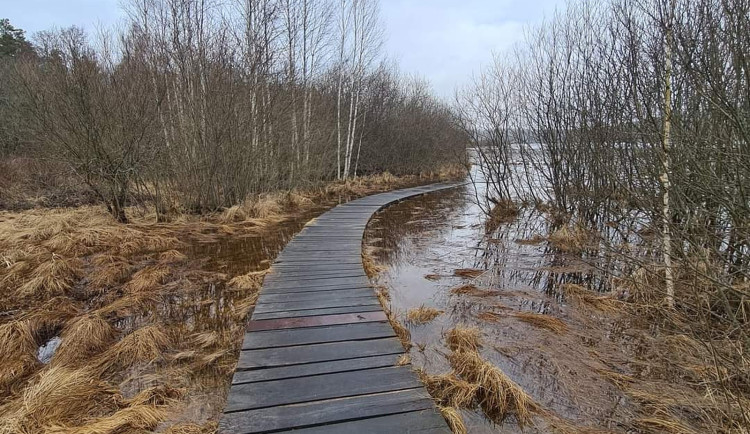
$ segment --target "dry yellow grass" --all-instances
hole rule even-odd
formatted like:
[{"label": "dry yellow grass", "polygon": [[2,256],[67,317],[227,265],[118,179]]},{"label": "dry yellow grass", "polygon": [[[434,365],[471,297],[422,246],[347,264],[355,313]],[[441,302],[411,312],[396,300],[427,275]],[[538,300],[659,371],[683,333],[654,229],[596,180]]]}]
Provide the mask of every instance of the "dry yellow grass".
[{"label": "dry yellow grass", "polygon": [[87,362],[89,358],[100,352],[112,343],[116,335],[116,330],[105,320],[100,316],[96,314],[89,314],[84,316],[78,317],[72,321],[63,330],[61,337],[63,344],[55,353],[52,359],[53,365],[72,365]]},{"label": "dry yellow grass", "polygon": [[521,312],[513,314],[514,317],[522,321],[533,325],[537,327],[546,329],[555,333],[564,333],[567,329],[566,324],[557,318],[549,315],[526,312]]},{"label": "dry yellow grass", "polygon": [[162,264],[153,265],[147,266],[136,272],[126,284],[124,288],[126,291],[131,293],[149,291],[157,291],[171,273],[169,266]]},{"label": "dry yellow grass", "polygon": [[36,357],[37,347],[33,326],[29,320],[20,320],[0,325],[0,360],[0,396],[7,394],[14,383],[30,375],[40,364]]},{"label": "dry yellow grass", "polygon": [[467,429],[459,412],[455,407],[449,407],[439,406],[438,408],[442,415],[446,421],[453,434],[464,434],[468,433]]},{"label": "dry yellow grass", "polygon": [[456,374],[467,381],[479,385],[475,398],[486,416],[491,420],[500,424],[509,416],[513,416],[521,427],[532,424],[532,413],[538,411],[539,407],[525,391],[494,365],[482,359],[476,351],[470,350],[466,351],[455,351],[449,356],[449,360]]},{"label": "dry yellow grass", "polygon": [[395,333],[406,350],[408,350],[412,347],[411,340],[411,334],[409,330],[401,324],[401,322],[388,310],[386,313],[390,324],[394,330]]},{"label": "dry yellow grass", "polygon": [[481,333],[478,328],[474,327],[457,326],[446,333],[444,337],[449,348],[453,351],[478,351],[478,349],[482,347],[481,338]]},{"label": "dry yellow grass", "polygon": [[378,264],[372,256],[363,251],[362,256],[362,264],[365,271],[368,276],[372,277],[377,275],[387,269],[385,266]]},{"label": "dry yellow grass", "polygon": [[460,378],[453,374],[429,375],[421,371],[419,373],[420,379],[425,385],[426,389],[439,405],[460,408],[472,408],[475,404],[474,400],[479,388],[478,384],[468,382]]},{"label": "dry yellow grass", "polygon": [[16,290],[16,296],[23,298],[40,297],[48,297],[64,295],[70,290],[81,275],[82,262],[75,258],[64,258],[52,253],[49,258],[36,267],[33,272],[33,276]]},{"label": "dry yellow grass", "polygon": [[51,367],[44,370],[31,384],[26,387],[21,396],[3,405],[0,409],[0,434],[43,432],[47,428],[57,426],[77,426],[86,418],[108,414],[117,409],[118,390],[98,379],[98,375],[89,369],[71,369],[64,367]]},{"label": "dry yellow grass", "polygon": [[406,317],[407,322],[418,325],[425,324],[433,320],[444,312],[444,311],[435,308],[423,306],[419,306],[421,307],[408,310]]},{"label": "dry yellow grass", "polygon": [[171,341],[168,335],[163,331],[163,327],[156,325],[149,325],[140,328],[132,332],[124,337],[114,345],[101,354],[96,363],[99,368],[108,371],[114,369],[125,369],[140,363],[148,363],[157,361],[163,357],[165,352],[171,347]]}]

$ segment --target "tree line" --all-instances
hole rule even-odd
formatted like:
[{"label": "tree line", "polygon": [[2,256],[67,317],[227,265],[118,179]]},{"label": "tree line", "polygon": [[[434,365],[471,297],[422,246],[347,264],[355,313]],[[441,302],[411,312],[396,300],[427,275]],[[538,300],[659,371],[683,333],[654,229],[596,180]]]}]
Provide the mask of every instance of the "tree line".
[{"label": "tree line", "polygon": [[[92,36],[75,27],[38,33],[34,44],[2,58],[1,109],[6,120],[0,142],[3,155],[24,155],[63,160],[121,221],[127,220],[123,208],[137,195],[150,198],[161,213],[173,205],[199,211],[229,207],[252,194],[387,171],[400,175],[431,171],[452,161],[464,143],[450,108],[430,94],[429,86],[418,78],[404,76],[382,53],[383,29],[376,0],[238,0],[227,2],[208,0],[133,0],[125,3],[126,18],[120,29],[105,29]],[[7,31],[10,40],[26,40]]]}]

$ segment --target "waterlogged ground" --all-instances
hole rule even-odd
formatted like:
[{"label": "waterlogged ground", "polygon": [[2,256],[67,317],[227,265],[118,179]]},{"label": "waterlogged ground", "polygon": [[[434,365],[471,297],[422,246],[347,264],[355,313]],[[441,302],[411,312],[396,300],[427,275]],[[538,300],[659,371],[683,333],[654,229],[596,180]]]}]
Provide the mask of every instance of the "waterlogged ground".
[{"label": "waterlogged ground", "polygon": [[131,225],[117,225],[101,207],[29,210],[18,213],[0,212],[0,360],[0,434],[84,429],[93,432],[214,432],[237,359],[247,317],[253,309],[264,271],[283,247],[311,218],[348,199],[385,190],[433,182],[444,178],[393,177],[386,175],[331,185],[305,196],[295,193],[262,197],[214,216],[174,216],[169,223],[155,223],[155,217],[131,208]]},{"label": "waterlogged ground", "polygon": [[[410,330],[413,346],[410,352],[413,365],[433,375],[451,371],[442,334],[457,325],[477,326],[484,336],[483,356],[505,372],[551,414],[535,417],[535,427],[525,427],[524,432],[547,432],[566,426],[575,432],[584,427],[624,432],[623,427],[633,415],[626,396],[602,373],[627,372],[626,339],[617,315],[565,300],[563,286],[573,284],[594,291],[608,291],[609,285],[588,259],[554,250],[547,241],[549,222],[544,214],[534,210],[525,210],[489,234],[485,230],[486,217],[475,203],[474,186],[465,187],[406,201],[390,207],[375,216],[370,224],[366,241],[378,263],[386,267],[375,280],[389,289],[393,309]],[[493,425],[480,412],[463,410],[462,415],[471,433],[521,432],[511,417],[501,426]],[[564,322],[564,330],[554,331],[524,322],[513,315],[521,311],[553,316]],[[433,307],[445,312],[425,325],[410,324],[403,319],[407,311],[422,306]],[[485,270],[484,274],[473,279],[454,276],[454,270],[462,268]],[[481,291],[456,295],[450,290],[471,282]]]}]

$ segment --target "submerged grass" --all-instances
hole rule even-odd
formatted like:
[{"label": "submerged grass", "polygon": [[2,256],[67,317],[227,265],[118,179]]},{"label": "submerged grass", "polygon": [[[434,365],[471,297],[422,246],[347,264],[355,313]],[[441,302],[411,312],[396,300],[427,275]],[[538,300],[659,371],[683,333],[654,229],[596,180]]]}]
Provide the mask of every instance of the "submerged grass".
[{"label": "submerged grass", "polygon": [[522,321],[540,328],[546,329],[558,334],[566,331],[567,327],[565,323],[557,318],[549,315],[526,312],[519,312],[512,315],[516,318]]},{"label": "submerged grass", "polygon": [[425,324],[430,322],[443,313],[444,311],[434,308],[424,306],[420,306],[419,308],[410,309],[407,313],[406,317],[406,321],[413,324],[418,325]]},{"label": "submerged grass", "polygon": [[521,427],[532,424],[532,413],[537,412],[540,408],[526,392],[499,369],[491,363],[481,358],[478,352],[471,350],[467,351],[454,351],[448,358],[456,374],[467,381],[478,385],[476,399],[484,414],[492,421],[499,424],[503,423],[508,416],[513,416]]}]

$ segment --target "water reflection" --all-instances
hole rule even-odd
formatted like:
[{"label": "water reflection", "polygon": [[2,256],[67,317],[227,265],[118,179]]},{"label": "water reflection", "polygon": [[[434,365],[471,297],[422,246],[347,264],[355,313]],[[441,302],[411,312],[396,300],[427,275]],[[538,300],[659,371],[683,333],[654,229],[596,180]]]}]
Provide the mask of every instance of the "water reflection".
[{"label": "water reflection", "polygon": [[[544,213],[529,207],[522,209],[517,218],[500,226],[490,234],[485,232],[485,215],[474,199],[483,194],[481,183],[476,191],[473,185],[420,197],[391,206],[375,216],[368,227],[367,244],[375,247],[375,258],[388,268],[377,277],[378,283],[389,287],[393,311],[402,313],[423,305],[443,310],[444,314],[426,325],[410,326],[414,345],[411,354],[414,365],[434,374],[448,372],[450,367],[445,357],[448,350],[442,341],[442,333],[460,323],[480,327],[487,340],[483,355],[516,381],[542,405],[559,416],[580,425],[616,427],[611,421],[627,419],[628,410],[622,393],[598,373],[600,369],[616,367],[625,369],[622,353],[611,337],[618,320],[591,311],[578,309],[566,300],[561,289],[564,284],[576,284],[595,291],[609,291],[609,281],[602,272],[616,265],[603,251],[585,251],[581,254],[566,253],[554,248],[545,239],[555,228],[553,219]],[[567,333],[558,334],[518,321],[513,312],[531,312],[552,315],[566,323]],[[486,271],[472,283],[489,292],[481,296],[451,293],[451,289],[470,281],[454,275],[454,269],[474,268]],[[499,430],[478,413],[464,412],[470,432],[495,432]],[[497,321],[489,322],[479,319],[478,314],[489,311],[498,314]],[[510,422],[501,427],[503,432],[521,431]],[[541,420],[535,430],[546,433],[550,427]]]}]

